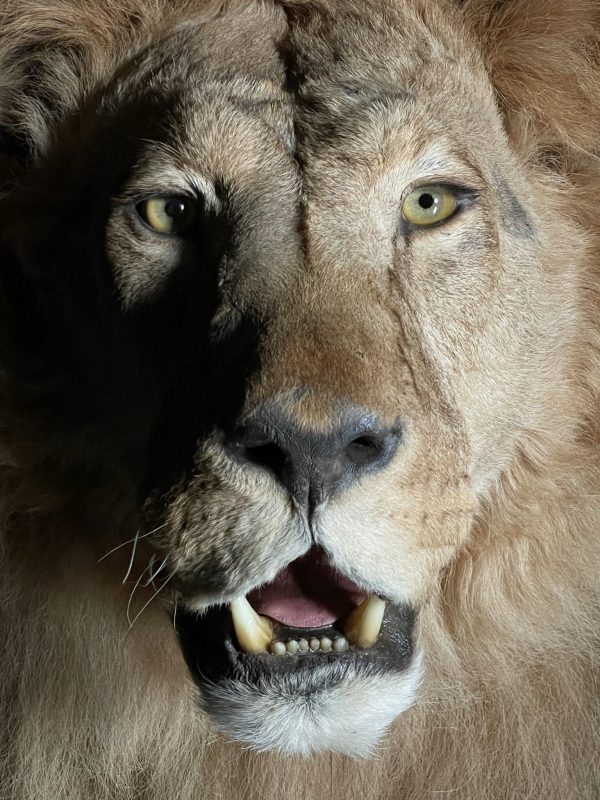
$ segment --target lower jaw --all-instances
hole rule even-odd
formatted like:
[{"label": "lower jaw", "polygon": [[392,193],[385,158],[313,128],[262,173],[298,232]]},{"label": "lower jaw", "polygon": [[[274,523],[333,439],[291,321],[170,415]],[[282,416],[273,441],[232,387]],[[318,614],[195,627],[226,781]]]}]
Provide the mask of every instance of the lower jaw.
[{"label": "lower jaw", "polygon": [[[414,614],[407,606],[387,610],[378,641],[369,649],[351,647],[345,652],[300,651],[283,655],[241,653],[237,647],[228,609],[213,610],[199,620],[197,615],[180,608],[176,617],[181,646],[191,673],[199,689],[199,703],[218,729],[228,737],[259,751],[273,751],[289,755],[309,756],[321,752],[337,752],[353,757],[370,756],[384,732],[396,717],[413,704],[421,675],[420,655],[413,651]],[[337,631],[334,627],[309,630],[303,628],[301,638],[335,638]],[[281,641],[288,633],[298,641],[299,630],[280,627],[275,632]]]}]

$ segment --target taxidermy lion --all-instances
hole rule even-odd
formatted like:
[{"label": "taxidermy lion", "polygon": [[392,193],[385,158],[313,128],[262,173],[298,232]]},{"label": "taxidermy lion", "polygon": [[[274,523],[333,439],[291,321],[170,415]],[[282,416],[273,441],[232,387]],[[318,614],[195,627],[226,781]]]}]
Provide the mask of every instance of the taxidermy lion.
[{"label": "taxidermy lion", "polygon": [[600,795],[600,337],[600,3],[596,0],[173,0],[4,0],[0,14],[0,438],[1,528],[0,797],[4,800],[259,800],[433,800],[596,800]]}]

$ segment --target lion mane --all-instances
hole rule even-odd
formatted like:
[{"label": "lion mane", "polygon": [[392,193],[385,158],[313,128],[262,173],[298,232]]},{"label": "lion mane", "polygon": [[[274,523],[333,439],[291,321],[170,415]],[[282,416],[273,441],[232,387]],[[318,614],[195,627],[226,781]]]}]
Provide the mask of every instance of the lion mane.
[{"label": "lion mane", "polygon": [[[553,232],[546,227],[544,247],[569,262],[570,294],[561,298],[572,328],[564,333],[567,365],[560,376],[544,375],[548,384],[561,380],[541,423],[521,437],[517,451],[478,508],[470,532],[419,610],[417,633],[424,655],[424,673],[415,704],[398,717],[374,758],[361,760],[330,752],[306,758],[252,751],[223,737],[194,703],[195,691],[164,607],[142,591],[128,611],[139,619],[130,627],[127,613],[131,587],[121,582],[131,554],[98,559],[131,535],[130,500],[116,471],[94,472],[99,443],[67,430],[49,433],[44,425],[47,403],[69,403],[48,384],[41,392],[12,362],[16,339],[27,350],[27,325],[13,299],[24,291],[10,270],[7,249],[0,250],[2,333],[0,433],[0,630],[0,796],[9,800],[85,800],[182,798],[346,798],[408,800],[443,797],[473,800],[598,798],[600,791],[600,688],[598,684],[600,657],[600,160],[600,7],[596,0],[469,0],[441,3],[430,0],[401,0],[432,30],[462,31],[479,53],[492,82],[508,139],[531,183],[560,223]],[[289,0],[222,4],[192,0],[162,3],[151,0],[5,0],[0,15],[0,194],[6,204],[53,148],[72,154],[79,122],[97,91],[133,57],[174,30],[243,8],[239,45],[243,49],[245,21],[258,14],[277,26],[305,26],[306,36],[314,35],[308,19],[324,10],[361,9],[361,0]],[[68,470],[71,453],[87,454],[85,470]],[[111,530],[94,529],[94,519],[113,521]],[[11,224],[19,224],[19,205],[10,207]]]}]

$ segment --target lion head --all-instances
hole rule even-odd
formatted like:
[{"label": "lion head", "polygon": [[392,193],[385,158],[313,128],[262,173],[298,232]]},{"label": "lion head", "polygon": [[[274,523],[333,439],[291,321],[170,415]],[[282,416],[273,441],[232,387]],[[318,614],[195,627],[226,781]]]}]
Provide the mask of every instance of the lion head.
[{"label": "lion head", "polygon": [[[597,189],[598,79],[593,59],[598,11],[594,3],[385,1],[173,3],[158,11],[151,2],[10,2],[0,14],[2,269],[0,283],[3,413],[1,433],[7,503],[5,587],[41,580],[37,610],[57,591],[84,604],[87,592],[69,585],[65,572],[82,569],[94,591],[111,597],[111,613],[159,638],[169,663],[186,663],[195,688],[188,702],[228,736],[260,749],[307,755],[323,751],[366,756],[397,716],[428,725],[427,699],[436,686],[472,700],[486,742],[505,724],[485,706],[505,682],[506,667],[520,653],[532,704],[543,704],[529,670],[547,670],[552,630],[579,627],[577,653],[590,646],[598,549],[589,533],[598,514],[588,505],[598,473],[594,446],[598,380],[595,260],[597,222],[589,207]],[[575,517],[581,530],[576,556],[564,557]],[[567,681],[591,670],[580,661],[561,671]],[[501,781],[496,795],[489,787],[460,797],[508,797]],[[572,726],[588,733],[592,712],[581,711]],[[145,654],[150,674],[164,657]]]}]

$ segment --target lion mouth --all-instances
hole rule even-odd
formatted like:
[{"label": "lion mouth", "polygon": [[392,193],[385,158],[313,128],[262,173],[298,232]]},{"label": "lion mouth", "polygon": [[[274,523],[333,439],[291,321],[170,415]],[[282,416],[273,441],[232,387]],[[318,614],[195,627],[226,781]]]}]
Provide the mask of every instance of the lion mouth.
[{"label": "lion mouth", "polygon": [[368,595],[349,579],[338,572],[329,564],[323,551],[314,547],[307,554],[288,565],[269,583],[254,590],[246,597],[237,597],[228,607],[221,606],[200,614],[181,606],[177,609],[176,623],[182,649],[192,675],[200,685],[231,679],[254,683],[269,675],[301,672],[326,664],[352,665],[358,669],[378,672],[403,670],[411,660],[414,614],[408,606],[393,605],[376,595]]}]

